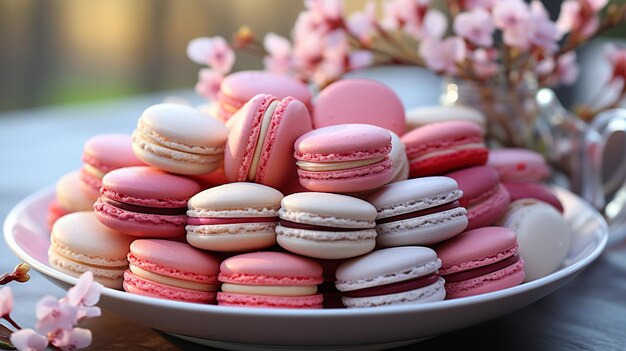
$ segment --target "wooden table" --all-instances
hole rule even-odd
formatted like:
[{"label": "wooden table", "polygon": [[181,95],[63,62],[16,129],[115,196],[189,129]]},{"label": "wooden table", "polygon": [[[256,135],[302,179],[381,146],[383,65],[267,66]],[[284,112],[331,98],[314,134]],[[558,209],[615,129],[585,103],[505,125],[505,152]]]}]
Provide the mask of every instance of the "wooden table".
[{"label": "wooden table", "polygon": [[[626,350],[626,239],[611,244],[599,258],[580,274],[555,292],[523,309],[501,318],[445,335],[414,345],[405,347],[400,350],[440,350],[444,348],[470,347],[477,349],[536,350]],[[168,96],[176,96],[198,102],[193,92],[185,90],[133,98],[112,102],[22,111],[0,115],[0,189],[0,218],[4,217],[17,202],[32,192],[55,183],[60,176],[81,166],[80,157],[84,140],[96,134],[111,132],[131,133],[141,112],[149,105],[160,102]],[[197,350],[206,349],[123,319],[104,310],[102,316],[85,322],[80,325],[93,330],[94,340],[90,350]],[[15,295],[14,319],[24,326],[31,327],[35,324],[35,306],[37,301],[47,293],[61,298],[65,292],[37,272],[32,272],[32,280],[25,284],[10,283]],[[0,272],[9,272],[19,261],[1,239],[0,244]]]}]

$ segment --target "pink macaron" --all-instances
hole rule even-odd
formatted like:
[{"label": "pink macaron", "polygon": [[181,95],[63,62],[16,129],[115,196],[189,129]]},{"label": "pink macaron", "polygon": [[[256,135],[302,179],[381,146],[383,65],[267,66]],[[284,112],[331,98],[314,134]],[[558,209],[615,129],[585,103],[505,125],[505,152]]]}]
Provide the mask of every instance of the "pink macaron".
[{"label": "pink macaron", "polygon": [[524,259],[518,255],[518,245],[515,233],[510,229],[503,227],[483,227],[464,232],[434,247],[437,254],[441,261],[441,267],[439,273],[445,281],[446,299],[451,299],[488,293],[512,287],[520,284],[524,279]]},{"label": "pink macaron", "polygon": [[288,180],[296,177],[296,169],[293,154],[294,143],[298,137],[311,130],[310,116],[304,104],[300,101],[291,97],[287,97],[280,100],[271,94],[260,94],[255,96],[249,101],[237,112],[238,116],[231,127],[226,146],[224,161],[225,176],[232,182],[254,182],[280,189],[286,185]]},{"label": "pink macaron", "polygon": [[341,124],[316,129],[301,136],[295,143],[295,157],[297,161],[299,179],[302,186],[311,191],[326,192],[351,193],[361,192],[376,189],[389,182],[393,176],[392,162],[389,156],[392,146],[390,132],[386,129],[376,126],[367,124]]},{"label": "pink macaron", "polygon": [[552,206],[562,214],[564,210],[563,204],[550,187],[542,183],[525,181],[503,181],[502,183],[510,194],[511,202],[522,199],[534,199],[542,201]]},{"label": "pink macaron", "polygon": [[498,172],[492,166],[474,166],[446,174],[458,183],[459,189],[464,193],[459,203],[467,210],[468,224],[466,230],[492,225],[504,215],[510,202],[510,196],[507,190],[499,180]]},{"label": "pink macaron", "polygon": [[80,172],[81,184],[90,192],[96,194],[93,200],[95,201],[99,195],[99,191],[101,187],[101,181],[105,174],[115,169],[125,167],[146,165],[145,163],[137,158],[132,149],[132,138],[130,134],[102,134],[91,137],[84,143],[82,155],[83,165]]},{"label": "pink macaron", "polygon": [[323,296],[317,292],[317,286],[323,282],[323,269],[319,263],[311,259],[289,253],[269,251],[257,251],[233,256],[223,261],[220,266],[219,281],[222,282],[221,289],[217,296],[218,304],[225,306],[238,306],[276,308],[322,308]]},{"label": "pink macaron", "polygon": [[153,239],[137,239],[131,245],[128,255],[129,267],[124,274],[124,290],[130,293],[147,296],[197,303],[215,303],[216,293],[219,287],[218,277],[220,260],[215,256],[207,252],[196,249],[185,243],[167,240]]},{"label": "pink macaron", "polygon": [[316,98],[313,116],[313,125],[315,129],[332,125],[355,123],[372,124],[389,130],[399,135],[403,135],[406,130],[406,122],[403,104],[395,92],[388,86],[380,82],[367,79],[341,79],[331,84],[322,90]]},{"label": "pink macaron", "polygon": [[362,256],[345,261],[336,269],[336,287],[343,292],[342,302],[349,308],[362,307],[375,307],[389,305],[425,303],[444,300],[445,296],[444,281],[437,272],[442,263],[434,250],[428,247],[414,246],[402,246],[377,250]]},{"label": "pink macaron", "polygon": [[93,205],[99,195],[99,192],[86,187],[81,186],[81,179],[80,170],[74,170],[65,174],[58,179],[55,185],[55,200],[62,211],[68,213],[79,211],[89,211],[93,210]]},{"label": "pink macaron", "polygon": [[551,175],[551,170],[545,158],[540,153],[530,149],[516,148],[498,148],[490,150],[487,164],[493,167],[498,171],[501,181],[532,181],[539,182],[547,180]]},{"label": "pink macaron", "polygon": [[306,84],[290,76],[263,71],[249,70],[235,72],[230,74],[224,78],[220,85],[220,90],[218,94],[218,118],[223,121],[227,121],[246,103],[255,96],[261,93],[275,95],[279,100],[290,96],[302,102],[311,112],[312,108],[312,95]]},{"label": "pink macaron", "polygon": [[189,178],[165,172],[152,167],[139,166],[121,168],[107,173],[102,181],[101,195],[94,205],[97,218],[106,226],[127,234],[140,237],[165,238],[181,237],[185,234],[187,203],[190,198],[201,190],[197,182]]},{"label": "pink macaron", "polygon": [[464,121],[444,121],[423,126],[413,130],[402,136],[401,140],[405,144],[410,170],[410,177],[413,178],[422,176],[439,175],[455,170],[473,166],[483,165],[487,162],[489,151],[484,142],[483,133],[479,126],[472,122]]}]

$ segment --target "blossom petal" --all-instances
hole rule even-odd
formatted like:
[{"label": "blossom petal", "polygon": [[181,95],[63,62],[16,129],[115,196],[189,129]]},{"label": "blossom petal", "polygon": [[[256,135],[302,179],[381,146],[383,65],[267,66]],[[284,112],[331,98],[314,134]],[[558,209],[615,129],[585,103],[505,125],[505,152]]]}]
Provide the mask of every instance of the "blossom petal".
[{"label": "blossom petal", "polygon": [[34,329],[22,329],[14,332],[10,335],[10,340],[14,347],[22,351],[41,351],[45,349],[48,345],[48,341],[46,337],[37,333]]},{"label": "blossom petal", "polygon": [[3,287],[0,291],[0,318],[4,316],[9,315],[12,310],[13,306],[13,295],[10,287]]}]

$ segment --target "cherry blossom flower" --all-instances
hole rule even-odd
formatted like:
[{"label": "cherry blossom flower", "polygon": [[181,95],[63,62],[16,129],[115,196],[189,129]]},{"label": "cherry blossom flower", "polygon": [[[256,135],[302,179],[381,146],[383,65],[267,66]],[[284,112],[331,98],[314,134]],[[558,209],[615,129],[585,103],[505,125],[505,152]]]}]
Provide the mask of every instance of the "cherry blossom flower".
[{"label": "cherry blossom flower", "polygon": [[612,44],[607,44],[604,49],[604,53],[610,64],[612,69],[611,76],[608,82],[614,83],[619,82],[623,83],[626,82],[626,47],[620,47],[616,45]]},{"label": "cherry blossom flower", "polygon": [[599,21],[598,13],[608,4],[608,0],[565,0],[561,5],[559,16],[556,22],[557,28],[562,35],[569,32],[575,32],[583,38],[587,38],[593,35],[599,27]]},{"label": "cherry blossom flower", "polygon": [[195,90],[199,95],[204,97],[210,100],[215,100],[219,91],[221,83],[224,77],[222,74],[213,69],[204,68],[199,71],[198,76],[199,78],[197,84],[196,82]]},{"label": "cherry blossom flower", "polygon": [[369,0],[365,5],[364,11],[359,11],[352,13],[348,19],[347,24],[349,31],[359,39],[366,46],[370,45],[372,38],[377,31],[377,20],[375,10],[376,12],[376,4],[373,0]]},{"label": "cherry blossom flower", "polygon": [[465,43],[461,37],[449,37],[443,40],[440,40],[432,38],[423,41],[419,48],[419,53],[424,60],[427,67],[433,71],[453,74],[457,72],[457,64],[463,61],[465,57],[466,51]]},{"label": "cherry blossom flower", "polygon": [[46,296],[38,302],[36,309],[37,322],[35,328],[39,332],[45,334],[61,329],[66,330],[71,330],[77,320],[78,308],[62,302],[51,296]]},{"label": "cherry blossom flower", "polygon": [[22,329],[11,333],[10,338],[11,344],[16,348],[21,351],[42,351],[46,349],[48,345],[48,340],[45,336],[38,334],[35,330],[31,329]]},{"label": "cherry blossom flower", "polygon": [[469,10],[482,9],[489,11],[492,9],[497,0],[462,0],[461,3],[461,8],[465,10]]},{"label": "cherry blossom flower", "polygon": [[544,49],[550,52],[555,52],[558,48],[557,40],[560,40],[561,36],[555,24],[550,20],[548,12],[540,1],[534,0],[530,6],[530,25],[528,29],[528,39],[531,44]]},{"label": "cherry blossom flower", "polygon": [[344,5],[342,0],[305,0],[305,6],[312,14],[314,16],[328,25],[330,29],[334,29],[338,27],[343,19]]},{"label": "cherry blossom flower", "polygon": [[560,82],[566,85],[574,84],[577,80],[579,75],[579,68],[577,64],[575,51],[572,51],[560,56],[557,63],[557,76]]},{"label": "cherry blossom flower", "polygon": [[478,8],[469,12],[463,12],[456,16],[453,26],[455,33],[466,39],[473,44],[480,46],[489,47],[493,45],[493,35],[495,28],[490,14],[486,10]]},{"label": "cherry blossom flower", "polygon": [[5,287],[1,289],[0,290],[0,318],[9,315],[12,310],[13,306],[13,295],[11,290],[10,287]]},{"label": "cherry blossom flower", "polygon": [[470,58],[472,63],[472,67],[474,72],[479,78],[484,79],[489,78],[495,76],[498,72],[500,67],[496,62],[497,56],[495,50],[491,49],[480,48],[472,51]]},{"label": "cherry blossom flower", "polygon": [[285,38],[274,33],[267,33],[264,39],[264,47],[268,54],[263,59],[265,70],[276,73],[282,74],[286,74],[291,72],[293,68],[293,57],[291,44],[288,39]]},{"label": "cherry blossom flower", "polygon": [[448,22],[446,17],[441,11],[433,9],[429,9],[426,13],[423,20],[423,25],[421,29],[421,39],[433,38],[437,39],[441,39],[445,34],[448,26]]},{"label": "cherry blossom flower", "polygon": [[235,56],[234,52],[227,42],[223,37],[217,36],[212,38],[204,37],[196,38],[190,41],[187,47],[187,55],[194,63],[206,65],[218,71],[223,74],[226,74],[230,72],[235,61]]},{"label": "cherry blossom flower", "polygon": [[52,340],[52,344],[58,347],[62,350],[73,350],[77,349],[84,348],[90,345],[92,341],[92,335],[91,331],[86,329],[80,328],[73,328],[69,330],[61,330],[54,334]]},{"label": "cherry blossom flower", "polygon": [[495,26],[503,31],[503,40],[506,45],[523,49],[527,49],[530,44],[528,36],[528,31],[531,16],[529,6],[521,0],[510,0],[496,3],[493,9],[493,17]]},{"label": "cherry blossom flower", "polygon": [[370,51],[364,50],[356,50],[351,52],[348,58],[348,62],[349,70],[356,70],[365,68],[371,65],[374,60],[373,55]]},{"label": "cherry blossom flower", "polygon": [[410,36],[416,39],[420,39],[422,35],[421,31],[423,26],[424,18],[428,10],[430,4],[430,0],[390,0],[390,1],[383,3],[383,15],[382,26],[388,30],[402,30]]},{"label": "cherry blossom flower", "polygon": [[76,322],[84,318],[91,318],[100,316],[101,312],[99,307],[95,306],[98,303],[103,286],[101,284],[94,281],[92,272],[87,271],[81,275],[76,285],[69,289],[66,295],[66,297],[61,300],[62,303],[66,303],[78,309]]}]

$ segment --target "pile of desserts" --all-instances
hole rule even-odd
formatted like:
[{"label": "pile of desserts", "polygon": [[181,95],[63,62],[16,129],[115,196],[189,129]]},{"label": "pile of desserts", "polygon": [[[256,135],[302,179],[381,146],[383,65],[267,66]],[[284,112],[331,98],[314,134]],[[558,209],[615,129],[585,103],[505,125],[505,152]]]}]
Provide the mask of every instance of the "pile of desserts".
[{"label": "pile of desserts", "polygon": [[55,199],[48,209],[51,238],[49,265],[74,277],[89,269],[101,284],[130,293],[189,302],[233,306],[292,308],[371,307],[407,303],[422,303],[471,296],[509,288],[547,275],[559,269],[570,248],[570,235],[560,201],[547,184],[552,171],[541,155],[526,149],[489,148],[485,142],[485,119],[478,111],[463,107],[431,106],[406,111],[394,90],[380,82],[362,79],[346,79],[334,82],[314,97],[305,85],[288,77],[253,70],[233,73],[223,81],[218,101],[207,106],[162,103],[147,107],[130,133],[95,135],[84,143],[82,168],[64,175],[57,183]]}]

